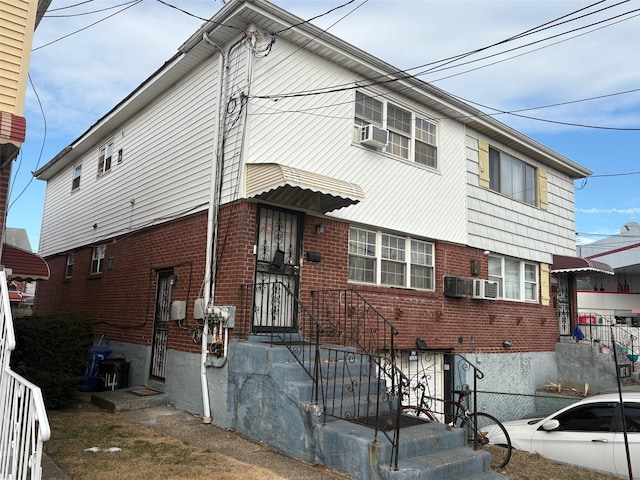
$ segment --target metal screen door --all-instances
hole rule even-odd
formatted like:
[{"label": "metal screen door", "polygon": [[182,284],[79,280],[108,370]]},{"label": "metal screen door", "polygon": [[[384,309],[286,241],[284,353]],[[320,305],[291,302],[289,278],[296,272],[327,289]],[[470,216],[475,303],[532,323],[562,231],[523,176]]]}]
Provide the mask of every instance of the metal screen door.
[{"label": "metal screen door", "polygon": [[255,275],[253,331],[271,331],[272,330],[297,331],[297,318],[296,299],[298,295],[298,279],[302,215],[294,212],[260,206],[258,214],[258,229],[256,270]]},{"label": "metal screen door", "polygon": [[170,307],[171,291],[171,286],[170,279],[173,273],[171,270],[158,272],[157,291],[156,296],[152,348],[150,376],[157,379],[164,379],[166,370],[166,356],[171,306]]}]

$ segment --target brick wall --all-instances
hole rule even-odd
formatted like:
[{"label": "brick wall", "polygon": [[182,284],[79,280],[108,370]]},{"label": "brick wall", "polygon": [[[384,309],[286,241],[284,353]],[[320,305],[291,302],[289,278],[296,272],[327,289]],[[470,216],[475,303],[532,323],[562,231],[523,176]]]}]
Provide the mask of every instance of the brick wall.
[{"label": "brick wall", "polygon": [[[434,292],[351,284],[347,282],[349,224],[340,221],[306,215],[301,255],[300,298],[305,306],[311,306],[311,292],[316,290],[355,288],[400,331],[397,347],[414,349],[417,336],[424,339],[431,348],[453,348],[459,352],[553,351],[559,335],[555,311],[552,306],[519,302],[449,298],[442,295],[444,275],[471,277],[471,260],[481,263],[480,278],[488,278],[488,258],[478,249],[438,242],[435,246],[436,262],[436,284]],[[151,345],[157,272],[164,269],[172,269],[180,277],[172,292],[172,300],[185,300],[187,304],[186,330],[171,322],[168,347],[191,352],[199,352],[199,344],[193,343],[193,301],[203,295],[207,225],[206,212],[107,242],[104,273],[97,276],[89,276],[92,248],[76,249],[74,271],[72,279],[64,279],[66,255],[47,257],[51,270],[51,279],[38,285],[35,307],[36,314],[64,311],[87,311],[94,314],[96,321],[95,334],[116,340]],[[219,221],[217,277],[215,295],[217,305],[241,305],[240,285],[253,283],[255,262],[256,224],[257,205],[249,203],[238,203],[222,208]],[[248,333],[248,325],[240,325],[240,311],[233,334]],[[321,262],[311,262],[305,259],[308,251],[320,253]],[[508,350],[502,346],[503,340],[510,340],[514,346]],[[324,233],[316,233],[315,224],[323,225]],[[113,270],[107,270],[108,258],[113,258]]]}]

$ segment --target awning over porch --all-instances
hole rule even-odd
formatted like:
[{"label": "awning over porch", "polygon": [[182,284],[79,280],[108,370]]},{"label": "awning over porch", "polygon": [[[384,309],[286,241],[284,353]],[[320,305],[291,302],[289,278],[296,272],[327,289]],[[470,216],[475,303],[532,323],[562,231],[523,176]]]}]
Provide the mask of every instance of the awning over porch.
[{"label": "awning over porch", "polygon": [[249,198],[258,198],[276,204],[299,208],[317,212],[324,213],[348,206],[362,201],[365,197],[363,190],[359,185],[335,178],[275,163],[266,163],[264,164],[247,164],[246,187],[246,193]]},{"label": "awning over porch", "polygon": [[49,266],[43,258],[38,255],[19,248],[5,243],[3,244],[1,262],[4,267],[11,270],[10,278],[13,280],[21,281],[48,280],[50,273]]},{"label": "awning over porch", "polygon": [[588,272],[593,272],[614,275],[614,271],[612,267],[605,263],[579,257],[557,255],[553,255],[553,263],[551,267],[551,273],[565,273]]}]

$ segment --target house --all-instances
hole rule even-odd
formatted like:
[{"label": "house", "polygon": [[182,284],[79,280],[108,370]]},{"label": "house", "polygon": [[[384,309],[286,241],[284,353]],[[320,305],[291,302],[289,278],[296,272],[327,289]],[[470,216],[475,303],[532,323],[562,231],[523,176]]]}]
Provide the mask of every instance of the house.
[{"label": "house", "polygon": [[[29,64],[34,31],[49,5],[51,0],[11,0],[0,3],[0,19],[1,24],[0,35],[0,57],[2,61],[0,72],[0,216],[0,232],[1,246],[5,241],[5,225],[8,201],[9,186],[11,179],[12,162],[17,156],[26,137],[26,120],[23,116]],[[6,267],[2,253],[0,248],[0,266]],[[39,259],[30,259],[35,262]]]},{"label": "house", "polygon": [[618,326],[617,330],[620,342],[628,345],[638,351],[640,344],[638,340],[640,323],[638,316],[640,312],[640,244],[638,240],[640,233],[640,225],[636,222],[630,221],[621,226],[619,233],[590,243],[578,246],[577,253],[591,263],[604,262],[611,266],[611,275],[604,275],[593,272],[587,275],[583,275],[577,285],[577,295],[579,322],[584,327],[589,324],[589,329],[597,329],[599,324],[605,327],[612,324]]},{"label": "house", "polygon": [[230,1],[182,45],[176,54],[126,98],[34,174],[47,185],[40,249],[51,268],[51,279],[37,289],[35,314],[85,310],[95,316],[95,336],[109,339],[112,350],[130,361],[129,384],[161,388],[179,408],[203,414],[204,419],[255,437],[245,404],[259,389],[245,390],[254,369],[267,369],[272,349],[250,365],[246,345],[307,338],[308,330],[318,332],[323,342],[347,343],[358,335],[357,350],[396,352],[403,369],[411,369],[422,352],[428,352],[436,392],[469,379],[450,362],[453,353],[482,368],[484,391],[530,392],[556,374],[555,347],[560,335],[553,255],[575,255],[573,180],[590,175],[589,170],[439,89],[407,74],[264,0]]}]

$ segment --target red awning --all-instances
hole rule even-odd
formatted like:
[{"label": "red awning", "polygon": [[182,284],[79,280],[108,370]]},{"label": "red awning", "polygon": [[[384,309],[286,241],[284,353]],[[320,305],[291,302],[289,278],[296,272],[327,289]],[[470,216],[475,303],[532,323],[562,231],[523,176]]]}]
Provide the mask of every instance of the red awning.
[{"label": "red awning", "polygon": [[26,119],[23,117],[6,112],[0,112],[0,143],[11,143],[19,147],[24,141],[26,137]]},{"label": "red awning", "polygon": [[588,272],[593,272],[614,275],[614,269],[605,263],[579,257],[566,256],[560,255],[553,255],[553,263],[551,267],[551,273],[565,273]]},{"label": "red awning", "polygon": [[3,246],[1,260],[2,265],[11,270],[10,279],[21,281],[48,280],[50,273],[49,266],[43,258],[36,254],[5,243]]}]

